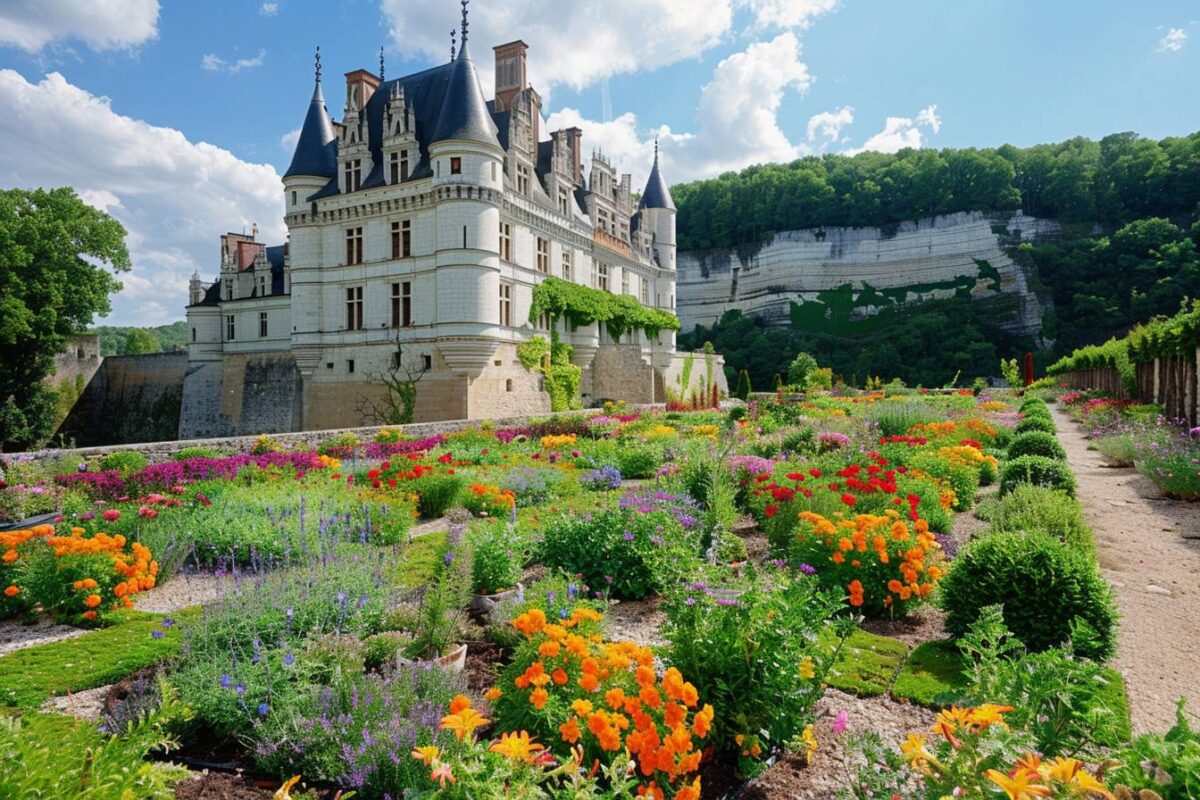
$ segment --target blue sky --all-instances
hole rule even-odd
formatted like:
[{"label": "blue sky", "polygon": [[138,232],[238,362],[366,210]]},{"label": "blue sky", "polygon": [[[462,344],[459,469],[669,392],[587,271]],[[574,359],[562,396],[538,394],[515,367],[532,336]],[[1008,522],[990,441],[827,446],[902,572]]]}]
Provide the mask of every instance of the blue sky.
[{"label": "blue sky", "polygon": [[[1022,145],[1129,130],[1157,138],[1200,130],[1200,4],[1183,0],[1040,0],[612,0],[563,3],[544,0],[472,0],[470,38],[474,57],[490,95],[491,46],[519,37],[529,43],[530,78],[545,98],[549,127],[582,123],[586,146],[600,146],[640,183],[648,169],[653,137],[660,134],[666,175],[672,182],[811,153],[900,148]],[[257,222],[272,241],[283,237],[278,176],[288,165],[287,135],[300,125],[311,89],[313,46],[322,45],[327,103],[338,118],[344,101],[341,73],[361,67],[375,70],[384,45],[388,75],[404,74],[448,58],[449,32],[460,20],[455,0],[242,1],[124,0],[114,12],[83,0],[9,0],[0,7],[0,104],[16,111],[0,121],[0,185],[70,185],[127,224],[135,265],[110,321],[122,324],[155,324],[181,317],[187,276],[194,270],[213,279],[218,233]]]}]

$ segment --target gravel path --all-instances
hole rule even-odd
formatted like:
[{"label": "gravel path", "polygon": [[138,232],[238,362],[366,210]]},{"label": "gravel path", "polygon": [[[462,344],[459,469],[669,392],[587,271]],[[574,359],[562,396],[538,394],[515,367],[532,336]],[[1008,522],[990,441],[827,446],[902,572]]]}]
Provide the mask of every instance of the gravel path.
[{"label": "gravel path", "polygon": [[197,573],[195,574],[176,574],[164,583],[137,596],[135,600],[135,610],[153,613],[169,613],[191,606],[210,604],[224,596],[235,579],[228,576],[220,576],[210,573]]},{"label": "gravel path", "polygon": [[1121,614],[1117,655],[1114,665],[1126,679],[1135,733],[1164,731],[1174,723],[1176,700],[1184,696],[1192,713],[1200,713],[1200,680],[1196,679],[1200,655],[1200,592],[1195,581],[1200,572],[1200,540],[1184,538],[1200,531],[1200,504],[1161,499],[1154,483],[1132,469],[1107,468],[1098,452],[1087,450],[1088,442],[1075,422],[1052,405],[1060,439],[1078,479],[1078,493],[1088,523],[1093,527],[1101,569],[1114,588]]},{"label": "gravel path", "polygon": [[0,656],[28,647],[69,639],[87,632],[86,629],[65,625],[57,624],[48,619],[41,619],[33,624],[24,624],[17,620],[8,620],[0,621]]}]

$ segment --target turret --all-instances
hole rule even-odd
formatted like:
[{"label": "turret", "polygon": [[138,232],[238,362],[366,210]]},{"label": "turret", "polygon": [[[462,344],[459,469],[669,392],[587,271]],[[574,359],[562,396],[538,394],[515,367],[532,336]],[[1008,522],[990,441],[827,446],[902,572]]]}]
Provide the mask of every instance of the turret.
[{"label": "turret", "polygon": [[406,100],[403,85],[397,80],[392,86],[384,113],[383,127],[382,155],[385,166],[384,179],[387,184],[392,185],[407,181],[413,168],[419,160],[419,155],[415,131],[415,117],[412,107]]},{"label": "turret", "polygon": [[333,126],[326,108],[321,85],[320,53],[318,48],[316,58],[315,83],[312,98],[297,143],[291,163],[283,178],[287,214],[306,209],[308,197],[322,188],[337,175],[337,144]]},{"label": "turret", "polygon": [[639,205],[642,220],[641,227],[649,231],[653,237],[653,251],[659,267],[672,270],[676,269],[676,210],[666,183],[660,170],[659,161],[658,144],[656,139],[653,166]]},{"label": "turret", "polygon": [[370,99],[379,84],[379,79],[368,71],[360,69],[346,74],[347,92],[343,120],[338,132],[338,162],[339,190],[343,193],[358,191],[373,169],[372,156],[368,146],[368,127],[365,110]]}]

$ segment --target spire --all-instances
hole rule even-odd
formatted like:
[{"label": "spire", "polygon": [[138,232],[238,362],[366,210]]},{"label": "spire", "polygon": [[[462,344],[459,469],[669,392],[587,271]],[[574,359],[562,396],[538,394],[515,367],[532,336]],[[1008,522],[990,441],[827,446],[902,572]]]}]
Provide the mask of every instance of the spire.
[{"label": "spire", "polygon": [[654,147],[654,159],[653,166],[639,204],[639,208],[662,208],[674,211],[675,207],[666,183],[662,176],[659,165],[659,147],[658,140],[656,136]]},{"label": "spire", "polygon": [[461,35],[461,40],[464,51],[468,40],[468,8],[469,0],[460,0],[462,8]]},{"label": "spire", "polygon": [[439,116],[430,141],[459,140],[473,141],[499,146],[497,138],[498,130],[488,110],[475,68],[465,41],[456,59],[452,62]]},{"label": "spire", "polygon": [[379,52],[379,63],[380,67],[379,74],[379,78],[381,85],[385,80],[385,66],[384,47],[381,45]]},{"label": "spire", "polygon": [[319,46],[315,56],[314,91],[301,130],[291,164],[283,177],[308,176],[331,178],[336,177],[336,145],[333,127],[326,108],[321,85],[321,73]]},{"label": "spire", "polygon": [[456,40],[457,30],[453,28],[450,32],[451,45],[450,46],[450,60],[454,62],[456,55]]}]

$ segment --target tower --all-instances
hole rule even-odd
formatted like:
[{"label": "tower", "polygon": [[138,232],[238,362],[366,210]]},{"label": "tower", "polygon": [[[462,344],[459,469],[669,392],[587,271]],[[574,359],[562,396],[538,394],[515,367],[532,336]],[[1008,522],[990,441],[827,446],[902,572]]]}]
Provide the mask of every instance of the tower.
[{"label": "tower", "polygon": [[659,266],[672,271],[676,269],[676,211],[669,190],[660,170],[658,144],[656,139],[653,166],[640,202],[639,207],[645,226],[653,236],[653,251]]},{"label": "tower", "polygon": [[321,83],[320,51],[318,47],[315,59],[315,81],[313,94],[301,130],[292,160],[283,177],[285,192],[285,207],[288,214],[304,210],[307,206],[308,197],[321,189],[337,174],[337,145],[332,123],[325,105]]}]

